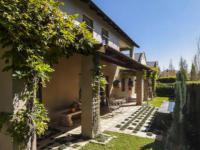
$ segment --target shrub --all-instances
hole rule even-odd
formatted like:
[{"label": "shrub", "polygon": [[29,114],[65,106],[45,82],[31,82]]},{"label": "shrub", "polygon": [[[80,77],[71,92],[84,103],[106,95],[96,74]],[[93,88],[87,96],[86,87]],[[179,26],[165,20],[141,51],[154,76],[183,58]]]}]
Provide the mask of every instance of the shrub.
[{"label": "shrub", "polygon": [[175,83],[176,81],[176,77],[175,76],[171,76],[169,77],[162,77],[157,80],[158,82],[163,83]]},{"label": "shrub", "polygon": [[187,84],[187,86],[196,85],[200,85],[200,81],[188,81]]},{"label": "shrub", "polygon": [[158,85],[156,89],[156,95],[160,97],[174,97],[175,93],[174,85],[162,84],[163,85]]},{"label": "shrub", "polygon": [[200,121],[199,117],[200,115],[200,91],[200,83],[198,82],[187,83],[187,100],[185,108],[186,108],[184,115],[185,119],[185,124],[184,128],[186,133],[186,140],[192,149],[199,149],[200,137],[200,129],[199,131]]},{"label": "shrub", "polygon": [[175,87],[175,83],[159,83],[158,82],[157,87],[161,88],[162,87],[166,88],[164,87],[169,87],[174,88]]}]

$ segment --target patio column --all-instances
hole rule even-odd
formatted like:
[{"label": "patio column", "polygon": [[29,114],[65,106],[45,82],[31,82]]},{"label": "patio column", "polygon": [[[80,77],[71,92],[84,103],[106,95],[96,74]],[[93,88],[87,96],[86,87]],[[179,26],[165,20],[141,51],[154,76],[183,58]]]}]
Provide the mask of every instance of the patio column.
[{"label": "patio column", "polygon": [[149,78],[148,78],[144,80],[144,101],[147,101],[149,97]]},{"label": "patio column", "polygon": [[144,99],[144,84],[143,73],[142,72],[138,72],[136,76],[136,105],[142,105],[142,103]]},{"label": "patio column", "polygon": [[80,82],[81,91],[82,113],[81,121],[82,129],[82,135],[89,138],[93,138],[97,135],[99,134],[100,130],[99,123],[100,125],[100,102],[99,97],[95,99],[92,88],[93,74],[92,69],[94,68],[93,57],[94,56],[83,56],[82,59],[82,70]]}]

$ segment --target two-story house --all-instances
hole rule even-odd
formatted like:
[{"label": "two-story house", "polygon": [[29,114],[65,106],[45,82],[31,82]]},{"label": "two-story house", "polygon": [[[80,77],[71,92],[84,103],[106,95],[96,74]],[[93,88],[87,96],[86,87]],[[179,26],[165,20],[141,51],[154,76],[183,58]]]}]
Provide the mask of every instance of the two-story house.
[{"label": "two-story house", "polygon": [[[106,89],[106,100],[109,101],[109,99],[125,98],[136,97],[137,104],[141,104],[144,98],[144,93],[143,70],[150,70],[150,68],[144,64],[139,62],[134,59],[134,48],[140,47],[111,19],[93,2],[89,0],[61,0],[64,4],[61,9],[63,11],[69,14],[80,14],[76,22],[80,22],[84,21],[96,40],[101,44],[101,48],[97,49],[101,58],[100,63],[106,67],[102,70],[108,82]],[[100,101],[93,98],[92,89],[92,70],[94,67],[92,56],[84,56],[77,54],[67,59],[65,58],[60,59],[58,64],[54,65],[55,72],[51,76],[51,80],[47,85],[47,87],[40,90],[40,97],[48,110],[51,121],[60,121],[61,119],[58,114],[58,110],[65,109],[65,110],[76,101],[81,102],[81,118],[82,134],[87,137],[94,138],[100,131],[99,123],[100,121]],[[1,73],[0,79],[3,83],[0,84],[0,91],[1,95],[0,106],[0,111],[12,111],[12,101],[15,90],[19,84],[12,81],[11,73]],[[10,138],[0,134],[0,145],[7,145],[7,150],[12,149],[8,142]],[[4,64],[0,59],[0,69],[3,69]],[[124,51],[128,52],[128,56],[122,53]],[[120,85],[118,86],[118,81],[120,81]],[[7,99],[7,101],[2,101],[3,99]]]}]

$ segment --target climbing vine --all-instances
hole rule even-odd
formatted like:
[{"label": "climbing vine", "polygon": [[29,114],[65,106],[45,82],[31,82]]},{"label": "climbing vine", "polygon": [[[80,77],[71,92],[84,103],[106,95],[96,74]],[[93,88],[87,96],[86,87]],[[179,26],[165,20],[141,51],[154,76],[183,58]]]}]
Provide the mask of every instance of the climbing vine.
[{"label": "climbing vine", "polygon": [[43,105],[38,103],[36,94],[38,89],[38,84],[45,86],[49,80],[50,73],[54,72],[52,65],[58,62],[58,59],[63,56],[69,57],[76,53],[87,55],[92,54],[94,51],[96,42],[93,38],[91,33],[87,29],[85,23],[76,24],[75,19],[79,16],[75,15],[69,15],[62,12],[59,8],[61,4],[52,0],[22,0],[18,1],[8,0],[0,0],[0,42],[5,51],[2,57],[5,61],[6,65],[3,71],[12,71],[13,80],[19,80],[24,86],[23,90],[15,94],[13,102],[14,112],[10,116],[5,116],[5,112],[1,114],[0,118],[4,117],[8,119],[0,120],[0,127],[8,120],[8,132],[13,138],[17,142],[23,145],[23,149],[32,149],[32,144],[31,144],[36,133],[38,136],[42,135],[47,128],[47,124],[49,120],[47,116],[47,112]]},{"label": "climbing vine", "polygon": [[102,71],[102,69],[105,67],[102,65],[100,65],[99,60],[99,56],[97,52],[95,55],[94,53],[93,61],[94,65],[93,74],[93,84],[92,84],[94,96],[97,97],[95,96],[99,96],[99,90],[101,87],[104,91],[105,89],[105,87],[107,83],[106,79]]},{"label": "climbing vine", "polygon": [[152,68],[154,71],[151,75],[152,83],[152,89],[155,97],[156,95],[156,93],[157,81],[159,73],[159,68],[154,68],[156,67]]},{"label": "climbing vine", "polygon": [[150,78],[151,80],[151,85],[154,96],[155,96],[157,83],[158,76],[159,72],[159,68],[153,67],[151,67],[152,72],[151,70],[151,72],[146,72],[145,75],[146,77],[144,78]]},{"label": "climbing vine", "polygon": [[[100,65],[99,60],[100,59],[98,53],[95,53],[93,56],[93,62],[94,68],[92,70],[92,80],[93,78],[92,82],[92,86],[93,100],[93,105],[99,105],[100,103],[100,91],[103,90],[105,91],[105,87],[107,83],[107,82],[103,74],[102,70],[104,66]],[[93,126],[95,134],[97,134],[99,129],[99,124],[95,122],[98,122],[99,116],[100,115],[98,111],[94,111],[93,114]],[[99,107],[95,106],[93,107],[97,108]],[[103,93],[105,93],[104,91]]]}]

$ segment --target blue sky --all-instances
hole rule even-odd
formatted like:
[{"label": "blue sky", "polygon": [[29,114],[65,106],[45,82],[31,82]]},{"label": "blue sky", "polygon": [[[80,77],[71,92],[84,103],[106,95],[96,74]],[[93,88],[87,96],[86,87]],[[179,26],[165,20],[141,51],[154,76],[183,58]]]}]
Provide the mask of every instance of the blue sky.
[{"label": "blue sky", "polygon": [[158,60],[160,65],[161,69],[168,68],[170,59],[172,59],[175,67],[177,67],[179,62],[179,58],[182,56],[190,63],[196,51],[197,43],[200,36],[200,0],[136,0],[92,0],[105,12],[133,39],[140,45],[140,49],[136,49],[136,52],[145,51],[147,56],[148,60]]}]

